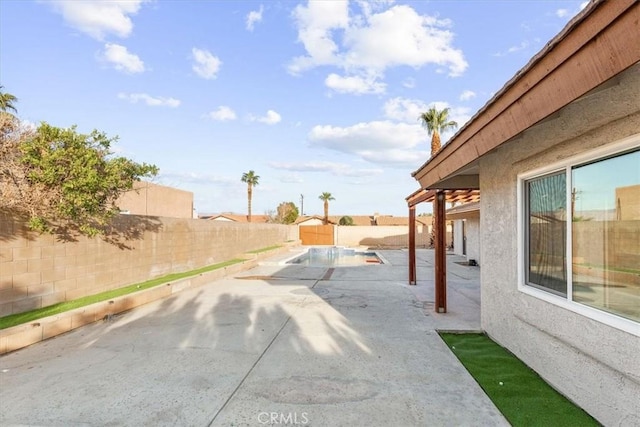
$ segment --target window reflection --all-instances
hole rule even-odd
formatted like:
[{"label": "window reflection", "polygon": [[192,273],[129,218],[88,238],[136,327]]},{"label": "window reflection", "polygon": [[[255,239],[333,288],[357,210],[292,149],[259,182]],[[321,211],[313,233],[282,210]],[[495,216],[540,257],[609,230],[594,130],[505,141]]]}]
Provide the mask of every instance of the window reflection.
[{"label": "window reflection", "polygon": [[572,191],[571,195],[572,215],[573,290],[572,295],[574,301],[636,320],[640,320],[640,151],[635,151],[582,166],[572,168]]}]

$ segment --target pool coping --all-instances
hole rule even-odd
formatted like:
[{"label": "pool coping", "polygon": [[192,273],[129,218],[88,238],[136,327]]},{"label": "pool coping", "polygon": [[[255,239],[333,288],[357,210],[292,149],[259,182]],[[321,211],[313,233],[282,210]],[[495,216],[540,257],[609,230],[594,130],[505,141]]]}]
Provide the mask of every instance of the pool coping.
[{"label": "pool coping", "polygon": [[[349,249],[353,249],[358,252],[364,252],[373,253],[380,259],[381,263],[366,263],[355,265],[344,265],[320,266],[321,267],[341,268],[350,267],[369,266],[392,265],[379,251],[368,249],[368,246],[354,247],[350,246],[330,245],[315,245],[303,247],[301,251],[287,258],[277,261],[275,265],[303,265],[289,262],[309,252],[310,249],[317,248],[323,248],[336,247]],[[267,265],[269,263],[260,263],[263,265]],[[274,263],[270,264],[274,265]]]}]

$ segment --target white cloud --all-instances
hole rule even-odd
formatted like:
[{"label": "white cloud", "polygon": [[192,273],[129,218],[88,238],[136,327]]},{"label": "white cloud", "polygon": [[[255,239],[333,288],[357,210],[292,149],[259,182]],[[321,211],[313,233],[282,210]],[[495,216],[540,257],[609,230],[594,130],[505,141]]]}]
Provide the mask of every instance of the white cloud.
[{"label": "white cloud", "polygon": [[383,174],[384,170],[377,168],[354,168],[350,165],[342,163],[319,161],[314,162],[296,163],[269,162],[269,166],[275,169],[284,170],[295,172],[326,172],[338,176],[359,177],[377,175]]},{"label": "white cloud", "polygon": [[110,43],[106,43],[104,51],[101,55],[101,59],[113,65],[116,70],[132,74],[137,73],[141,73],[145,71],[144,63],[137,55],[130,53],[126,47],[121,45]]},{"label": "white cloud", "polygon": [[348,1],[344,0],[309,2],[307,6],[298,5],[293,12],[293,17],[298,30],[298,41],[304,45],[307,56],[294,58],[289,66],[289,72],[296,74],[319,65],[337,64],[338,60],[336,54],[339,48],[332,38],[332,31],[340,29],[346,29],[349,23]]},{"label": "white cloud", "polygon": [[460,100],[462,101],[466,101],[476,97],[476,93],[470,90],[464,90],[459,97]]},{"label": "white cloud", "polygon": [[119,93],[117,98],[121,99],[126,100],[132,103],[144,102],[147,106],[162,106],[174,108],[178,107],[181,103],[181,101],[175,98],[153,97],[145,93],[133,93],[129,94],[125,93]]},{"label": "white cloud", "polygon": [[412,89],[413,88],[415,88],[416,84],[416,82],[414,78],[408,77],[410,78],[405,79],[402,84],[404,87]]},{"label": "white cloud", "polygon": [[339,127],[327,125],[323,126],[314,126],[308,136],[309,141],[312,146],[319,147],[355,155],[369,162],[406,167],[415,167],[427,158],[427,133],[417,124],[396,123],[389,121],[376,121],[365,123],[361,123],[348,127]]},{"label": "white cloud", "polygon": [[580,3],[576,11],[574,12],[573,12],[568,9],[563,8],[555,10],[555,15],[559,18],[563,19],[567,18],[571,18],[576,15],[575,14],[579,12],[586,7],[589,3],[589,1],[585,1],[581,3]]},{"label": "white cloud", "polygon": [[495,53],[494,56],[499,57],[519,52],[528,48],[530,44],[529,41],[524,40],[526,41],[522,41],[519,45],[515,45],[510,47],[505,51]]},{"label": "white cloud", "polygon": [[236,120],[237,116],[234,110],[227,106],[219,106],[217,109],[207,114],[208,117],[214,120],[219,121],[227,121]]},{"label": "white cloud", "polygon": [[61,0],[56,0],[51,3],[56,11],[61,14],[68,25],[98,40],[103,40],[105,36],[111,34],[123,38],[129,37],[133,29],[133,24],[129,15],[134,15],[139,11],[144,0],[112,1],[86,0],[81,1]]},{"label": "white cloud", "polygon": [[164,172],[159,174],[157,180],[164,185],[176,185],[185,183],[202,184],[215,184],[223,186],[237,186],[239,181],[237,178],[220,176],[190,172]]},{"label": "white cloud", "polygon": [[273,110],[268,110],[265,116],[260,117],[250,116],[250,120],[259,122],[264,123],[269,125],[273,125],[279,123],[281,120],[281,115],[275,111]]},{"label": "white cloud", "polygon": [[[357,156],[368,162],[396,167],[415,168],[425,161],[428,157],[428,146],[430,139],[427,132],[422,126],[419,120],[419,116],[431,107],[439,109],[449,108],[451,120],[456,121],[461,128],[470,118],[470,109],[463,107],[450,107],[446,102],[436,102],[427,104],[419,100],[396,97],[386,101],[382,109],[386,120],[359,123],[354,125],[345,127],[326,125],[319,125],[312,128],[307,138],[310,146],[332,150]],[[308,170],[313,166],[320,168],[325,165],[321,163],[306,163],[303,170]],[[442,140],[446,141],[454,134],[455,130],[442,133]],[[292,166],[288,170],[300,170]]]},{"label": "white cloud", "polygon": [[280,182],[285,183],[291,183],[300,184],[304,182],[303,178],[299,175],[299,174],[296,173],[292,174],[288,174],[284,175],[279,178]]},{"label": "white cloud", "polygon": [[386,101],[383,107],[385,117],[392,120],[414,124],[418,122],[419,116],[429,108],[423,101],[408,99],[397,97],[398,98],[393,98]]},{"label": "white cloud", "polygon": [[215,79],[222,63],[219,58],[215,56],[208,51],[203,49],[192,48],[192,57],[195,62],[192,67],[193,71],[199,76],[205,79]]},{"label": "white cloud", "polygon": [[374,78],[368,78],[357,76],[352,76],[342,77],[332,72],[325,80],[325,85],[336,92],[341,93],[366,94],[377,94],[384,93],[387,85],[378,81]]},{"label": "white cloud", "polygon": [[[453,47],[453,33],[448,29],[451,25],[450,21],[419,14],[411,7],[406,5],[396,5],[389,7],[390,1],[368,2],[357,2],[361,14],[350,14],[349,5],[346,1],[310,2],[305,6],[300,4],[294,11],[293,16],[298,32],[298,41],[303,44],[306,54],[292,59],[288,66],[289,73],[298,74],[318,66],[335,66],[347,75],[337,82],[336,74],[331,74],[326,80],[333,79],[337,89],[368,81],[375,75],[377,81],[382,78],[386,69],[399,66],[421,67],[429,64],[433,64],[447,71],[452,76],[462,75],[468,65],[461,50]],[[361,92],[349,90],[350,93],[380,93],[376,91]],[[348,82],[348,78],[361,79]]]},{"label": "white cloud", "polygon": [[253,31],[255,23],[261,22],[262,21],[262,17],[263,11],[264,10],[263,5],[260,5],[260,9],[256,11],[252,11],[247,14],[246,21],[246,29],[249,31]]}]

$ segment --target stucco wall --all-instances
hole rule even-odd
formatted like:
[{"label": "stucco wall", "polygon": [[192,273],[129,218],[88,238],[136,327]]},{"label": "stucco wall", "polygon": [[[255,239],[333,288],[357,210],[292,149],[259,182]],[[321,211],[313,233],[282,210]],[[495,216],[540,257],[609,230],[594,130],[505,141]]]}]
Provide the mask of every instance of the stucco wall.
[{"label": "stucco wall", "polygon": [[134,189],[123,194],[116,203],[121,211],[134,215],[148,215],[178,218],[193,218],[194,214],[193,209],[193,193],[175,188],[155,184],[148,182],[142,181],[134,183]]},{"label": "stucco wall", "polygon": [[273,224],[242,224],[192,219],[145,217],[121,215],[116,224],[120,230],[128,230],[130,239],[111,244],[99,238],[80,237],[74,242],[61,242],[49,235],[40,236],[28,231],[23,221],[0,215],[0,316],[21,312],[159,277],[167,274],[186,271],[232,259],[245,252],[271,246],[298,238],[298,227]]},{"label": "stucco wall", "polygon": [[480,220],[479,216],[474,216],[467,219],[466,224],[467,246],[467,260],[473,259],[481,266],[481,252],[480,245],[481,247],[480,232]]},{"label": "stucco wall", "polygon": [[[408,247],[408,226],[334,226],[335,244],[341,246],[351,246],[390,247],[399,248]],[[430,235],[427,230],[428,226],[416,226],[416,247],[429,247],[430,243]],[[447,232],[447,242],[451,243],[451,232]]]},{"label": "stucco wall", "polygon": [[[465,224],[466,246],[466,260],[475,260],[478,265],[480,265],[480,220],[478,211],[466,214],[468,215],[464,220]],[[463,220],[454,220],[454,253],[463,256],[463,228],[462,226]]]},{"label": "stucco wall", "polygon": [[513,352],[556,388],[606,425],[640,425],[640,352],[640,337],[607,325],[519,291],[517,280],[517,225],[517,174],[538,168],[585,151],[640,133],[640,74],[636,72],[627,73],[623,79],[568,106],[553,118],[530,129],[512,141],[480,159],[481,220],[480,225],[482,267],[481,272],[482,326],[492,338]]},{"label": "stucco wall", "polygon": [[454,236],[453,240],[454,248],[453,250],[454,254],[462,256],[466,254],[463,251],[463,220],[454,220],[452,228],[453,228]]}]

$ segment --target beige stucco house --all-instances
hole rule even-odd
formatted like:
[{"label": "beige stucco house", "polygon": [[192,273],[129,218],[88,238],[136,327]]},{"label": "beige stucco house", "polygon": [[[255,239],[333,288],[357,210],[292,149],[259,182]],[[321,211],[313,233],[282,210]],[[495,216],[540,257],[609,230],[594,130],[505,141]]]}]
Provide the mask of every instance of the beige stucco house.
[{"label": "beige stucco house", "polygon": [[453,235],[453,252],[457,255],[464,256],[471,265],[480,265],[480,202],[470,202],[450,208],[446,212],[446,219],[452,223]]},{"label": "beige stucco house", "polygon": [[160,185],[145,181],[134,182],[133,189],[121,195],[116,203],[123,214],[179,218],[193,218],[194,214],[194,197],[192,192],[170,187]]},{"label": "beige stucco house", "polygon": [[466,189],[479,189],[479,257],[481,261],[481,327],[496,341],[510,350],[565,395],[605,425],[640,426],[640,214],[638,206],[640,177],[640,2],[629,0],[610,1],[592,1],[518,73],[432,158],[412,174],[424,190],[433,191],[443,199],[451,192]]}]

